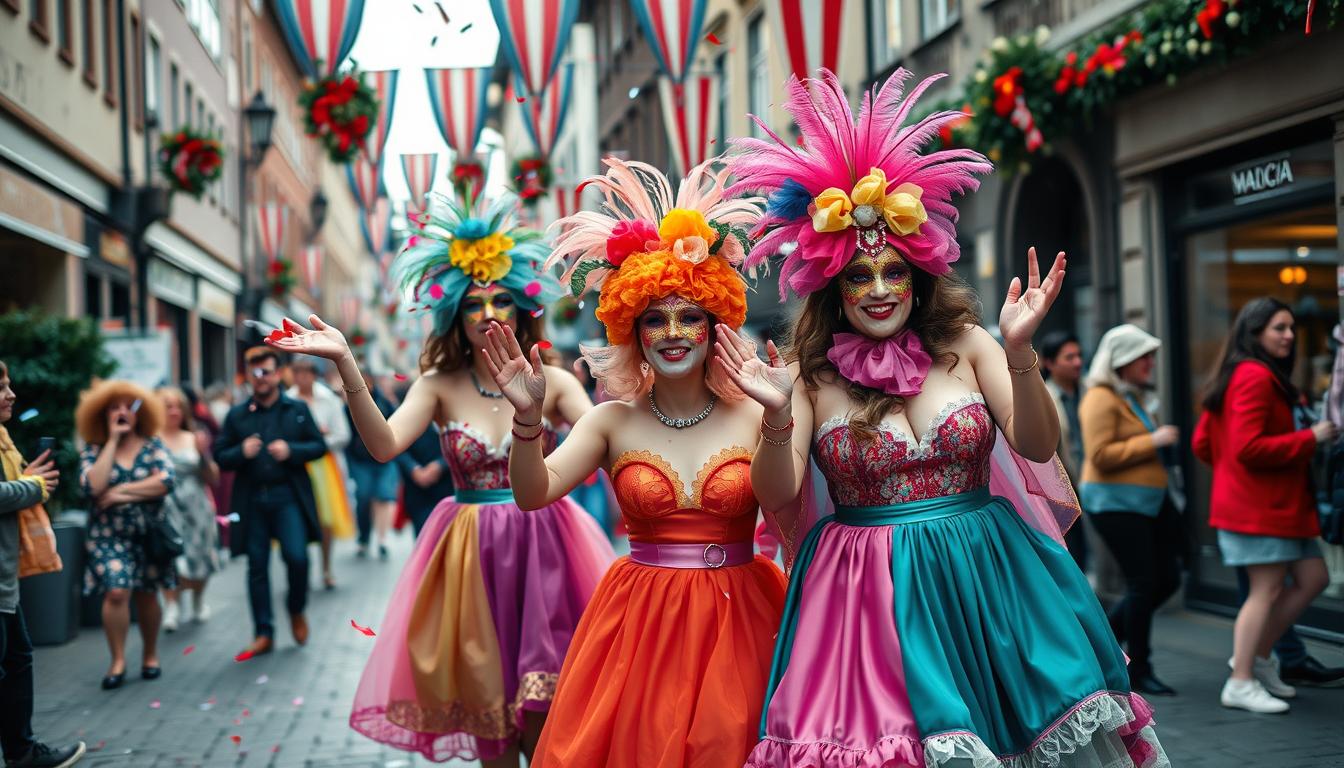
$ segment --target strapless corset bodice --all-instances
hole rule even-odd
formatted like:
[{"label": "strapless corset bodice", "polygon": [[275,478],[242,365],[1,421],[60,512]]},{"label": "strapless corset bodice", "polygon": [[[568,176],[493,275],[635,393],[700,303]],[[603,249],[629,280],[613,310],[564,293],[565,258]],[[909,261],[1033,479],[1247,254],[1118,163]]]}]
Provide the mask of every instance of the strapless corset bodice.
[{"label": "strapless corset bodice", "polygon": [[715,454],[699,470],[688,493],[678,473],[661,457],[649,451],[629,451],[620,455],[612,467],[613,486],[631,541],[654,543],[725,543],[752,540],[758,506],[751,486],[750,471],[751,451],[735,446]]},{"label": "strapless corset bodice", "polygon": [[[508,458],[513,439],[512,432],[508,433],[498,447],[493,445],[489,437],[466,423],[452,421],[439,433],[442,452],[449,466],[455,488],[462,490],[481,490],[506,489],[510,487],[508,472]],[[541,438],[544,442],[543,449],[547,454],[556,444],[556,434],[548,424],[543,423],[544,433]]]},{"label": "strapless corset bodice", "polygon": [[882,424],[875,440],[861,441],[851,431],[846,417],[828,419],[818,432],[815,448],[816,462],[827,479],[833,500],[840,506],[882,506],[961,493],[988,485],[990,473],[989,460],[996,434],[995,425],[982,397],[977,393],[958,398],[940,409],[920,441]]}]

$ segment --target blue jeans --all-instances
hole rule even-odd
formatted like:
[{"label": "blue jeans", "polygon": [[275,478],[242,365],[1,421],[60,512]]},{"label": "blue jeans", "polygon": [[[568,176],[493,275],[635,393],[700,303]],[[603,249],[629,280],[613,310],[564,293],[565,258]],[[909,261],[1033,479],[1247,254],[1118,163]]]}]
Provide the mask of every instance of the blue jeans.
[{"label": "blue jeans", "polygon": [[307,540],[302,510],[289,487],[261,489],[253,498],[247,535],[248,575],[248,589],[256,635],[270,637],[274,636],[274,626],[269,571],[272,538],[278,541],[288,577],[287,611],[292,615],[302,614],[306,605],[309,575]]},{"label": "blue jeans", "polygon": [[30,639],[26,629],[21,608],[16,606],[16,613],[0,613],[0,745],[5,760],[17,760],[26,755],[34,743],[31,722],[33,711],[34,689],[32,662],[33,653]]},{"label": "blue jeans", "polygon": [[[1299,666],[1305,662],[1309,656],[1305,643],[1292,626],[1276,641],[1273,650],[1279,660],[1282,667],[1289,668]],[[1237,577],[1239,598],[1243,603],[1249,594],[1249,579],[1245,567],[1235,567]]]},{"label": "blue jeans", "polygon": [[349,471],[356,488],[356,506],[355,513],[358,530],[358,543],[362,546],[367,546],[370,541],[372,529],[372,515],[371,504],[375,501],[396,501],[398,493],[398,472],[395,464],[389,463],[385,464],[361,461],[350,459],[348,463]]}]

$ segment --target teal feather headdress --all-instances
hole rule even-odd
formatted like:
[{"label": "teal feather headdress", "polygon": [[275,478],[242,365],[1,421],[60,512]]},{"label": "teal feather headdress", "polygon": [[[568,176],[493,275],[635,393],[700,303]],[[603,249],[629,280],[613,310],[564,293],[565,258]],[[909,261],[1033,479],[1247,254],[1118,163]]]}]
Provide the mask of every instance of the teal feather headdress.
[{"label": "teal feather headdress", "polygon": [[517,197],[506,193],[487,205],[469,198],[461,203],[437,195],[445,215],[423,214],[420,219],[422,226],[408,241],[408,246],[398,255],[391,268],[393,277],[415,304],[430,309],[434,316],[433,333],[439,336],[453,327],[461,299],[471,285],[496,284],[507,289],[522,310],[534,313],[563,294],[561,286],[542,266],[551,251],[540,233],[519,228],[516,221]]}]

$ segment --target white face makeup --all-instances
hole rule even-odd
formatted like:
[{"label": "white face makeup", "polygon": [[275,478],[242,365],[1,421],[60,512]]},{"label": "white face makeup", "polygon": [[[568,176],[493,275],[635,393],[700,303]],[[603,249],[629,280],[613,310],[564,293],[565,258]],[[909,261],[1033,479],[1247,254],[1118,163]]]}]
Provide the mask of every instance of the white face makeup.
[{"label": "white face makeup", "polygon": [[874,339],[884,339],[894,335],[904,328],[913,308],[913,268],[893,249],[889,247],[875,256],[859,253],[854,256],[839,275],[843,315],[857,332]]},{"label": "white face makeup", "polygon": [[709,352],[709,338],[710,314],[699,306],[677,295],[673,295],[652,302],[636,321],[638,335],[644,358],[659,377],[680,378],[691,374],[702,375]]}]

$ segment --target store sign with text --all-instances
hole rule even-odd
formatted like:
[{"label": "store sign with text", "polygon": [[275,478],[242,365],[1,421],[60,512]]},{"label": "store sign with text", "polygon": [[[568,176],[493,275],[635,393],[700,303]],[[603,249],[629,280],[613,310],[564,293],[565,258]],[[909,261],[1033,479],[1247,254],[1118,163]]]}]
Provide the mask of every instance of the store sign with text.
[{"label": "store sign with text", "polygon": [[1187,210],[1191,213],[1201,213],[1219,208],[1244,206],[1292,193],[1315,189],[1327,189],[1334,182],[1334,166],[1333,149],[1328,141],[1313,144],[1265,156],[1256,157],[1228,166],[1194,176],[1187,183]]}]

